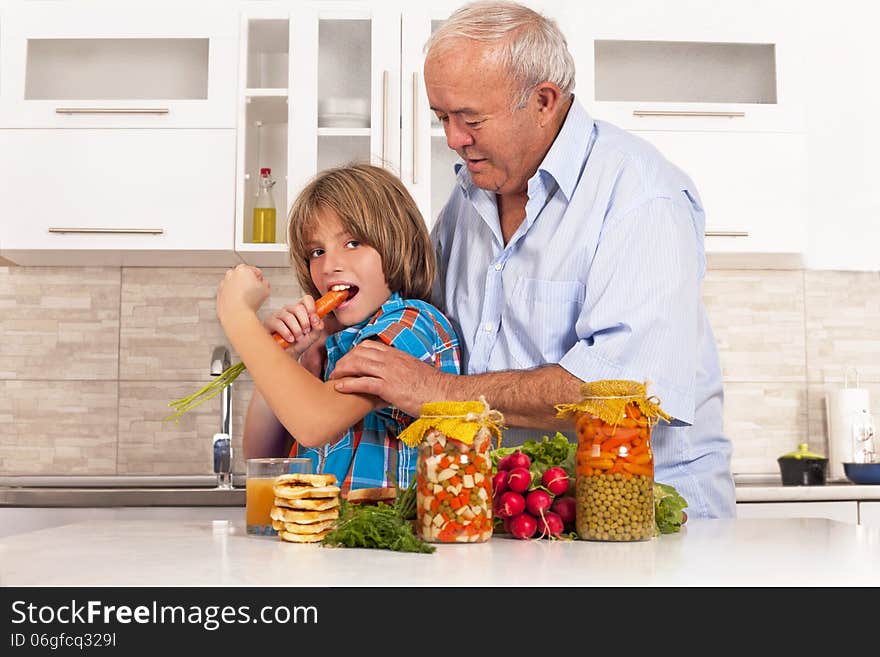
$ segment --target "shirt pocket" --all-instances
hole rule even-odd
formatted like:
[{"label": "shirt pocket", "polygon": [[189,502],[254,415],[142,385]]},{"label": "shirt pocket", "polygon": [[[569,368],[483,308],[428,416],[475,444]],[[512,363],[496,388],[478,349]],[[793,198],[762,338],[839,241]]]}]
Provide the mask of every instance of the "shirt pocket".
[{"label": "shirt pocket", "polygon": [[506,302],[502,318],[505,329],[502,334],[505,345],[513,361],[522,368],[534,367],[550,363],[557,363],[577,342],[576,324],[582,309],[585,295],[585,287],[580,281],[546,280],[527,278],[518,278]]}]

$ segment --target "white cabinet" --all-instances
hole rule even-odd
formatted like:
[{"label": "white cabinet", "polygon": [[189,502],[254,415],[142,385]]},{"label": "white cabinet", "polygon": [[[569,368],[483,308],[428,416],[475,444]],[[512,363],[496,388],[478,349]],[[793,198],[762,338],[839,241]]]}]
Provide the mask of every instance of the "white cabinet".
[{"label": "white cabinet", "polygon": [[[237,165],[236,250],[247,262],[265,266],[287,265],[286,219],[297,194],[319,170],[353,162],[371,162],[399,172],[400,152],[400,14],[394,6],[386,3],[357,3],[316,2],[297,5],[293,12],[289,3],[270,3],[242,10],[240,68],[247,73],[240,78],[239,144]],[[260,168],[269,167],[277,183],[273,189],[276,208],[275,243],[253,243],[252,216]]]},{"label": "white cabinet", "polygon": [[595,119],[607,120],[650,141],[694,180],[704,202],[707,220],[706,249],[710,259],[727,266],[746,261],[739,256],[761,254],[764,266],[799,267],[807,245],[807,148],[804,93],[805,54],[801,14],[790,0],[769,3],[752,0],[722,5],[691,0],[598,0],[594,2],[564,5],[562,25],[577,65],[577,93]]},{"label": "white cabinet", "polygon": [[155,6],[145,3],[16,3],[5,9],[0,37],[3,45],[0,73],[3,83],[0,117],[1,127],[34,128],[235,128],[235,77],[237,30],[234,8],[214,12],[206,5]]},{"label": "white cabinet", "polygon": [[700,195],[706,214],[706,251],[710,254],[776,254],[775,259],[767,262],[768,266],[783,264],[780,259],[795,265],[800,261],[788,255],[805,252],[807,241],[806,224],[807,208],[806,183],[808,172],[806,141],[801,134],[791,133],[664,131],[634,132],[655,145],[663,155],[691,177]]},{"label": "white cabinet", "polygon": [[868,527],[880,529],[880,501],[859,501],[859,524]]},{"label": "white cabinet", "polygon": [[0,130],[0,177],[6,191],[0,197],[0,255],[20,265],[158,265],[190,266],[232,264],[235,141],[233,130]]},{"label": "white cabinet", "polygon": [[[287,266],[286,219],[297,194],[319,170],[354,162],[372,162],[399,175],[417,202],[429,228],[452,188],[455,153],[447,149],[442,129],[432,123],[422,79],[423,45],[437,25],[457,5],[447,2],[428,9],[396,3],[328,2],[299,3],[292,12],[289,3],[266,3],[242,9],[241,25],[237,178],[235,249],[246,262],[263,266]],[[274,244],[254,243],[252,224],[259,172],[262,167],[271,168],[275,184],[276,228]]]},{"label": "white cabinet", "polygon": [[852,500],[847,501],[793,502],[741,502],[736,504],[737,517],[742,518],[823,518],[853,524],[859,524],[859,502]]},{"label": "white cabinet", "polygon": [[5,189],[0,198],[0,255],[20,265],[133,265],[214,266],[234,263],[235,86],[236,82],[237,24],[234,6],[218,12],[205,5],[160,5],[95,2],[69,3],[15,3],[5,6],[0,26],[0,175]]}]

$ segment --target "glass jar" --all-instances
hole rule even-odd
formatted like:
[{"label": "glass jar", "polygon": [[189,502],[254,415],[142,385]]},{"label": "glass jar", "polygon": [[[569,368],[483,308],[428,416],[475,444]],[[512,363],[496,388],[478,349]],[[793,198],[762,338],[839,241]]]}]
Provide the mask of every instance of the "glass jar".
[{"label": "glass jar", "polygon": [[578,443],[576,458],[576,531],[583,540],[634,541],[652,539],[655,527],[653,491],[654,460],[650,443],[651,423],[634,405],[626,405],[625,418],[616,427],[589,413],[577,413],[576,428]]},{"label": "glass jar", "polygon": [[453,543],[478,543],[487,541],[492,536],[493,526],[492,501],[492,466],[489,452],[491,445],[491,433],[484,429],[479,430],[470,444],[448,436],[436,429],[428,431],[418,448],[417,469],[417,529],[419,537],[426,542]]},{"label": "glass jar", "polygon": [[660,418],[668,422],[672,419],[660,406],[660,400],[647,394],[647,383],[627,380],[604,380],[584,383],[581,389],[582,401],[556,405],[557,416],[561,418],[574,417],[577,440],[575,471],[575,526],[579,537],[586,540],[613,541],[631,541],[648,540],[656,536],[654,497],[654,459],[651,443],[652,428]]}]

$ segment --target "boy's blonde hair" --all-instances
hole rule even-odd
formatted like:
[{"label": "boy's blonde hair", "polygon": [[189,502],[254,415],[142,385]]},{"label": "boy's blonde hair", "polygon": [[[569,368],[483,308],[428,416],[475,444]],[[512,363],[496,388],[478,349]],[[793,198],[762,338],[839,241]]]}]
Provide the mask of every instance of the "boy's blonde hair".
[{"label": "boy's blonde hair", "polygon": [[310,276],[308,245],[322,211],[331,210],[338,216],[344,228],[357,240],[377,250],[380,255],[387,285],[392,292],[398,292],[405,298],[429,300],[436,271],[436,261],[427,228],[415,202],[399,178],[382,168],[367,164],[353,164],[323,171],[316,175],[297,197],[290,211],[288,227],[288,243],[290,259],[302,289],[316,298],[320,294]]}]

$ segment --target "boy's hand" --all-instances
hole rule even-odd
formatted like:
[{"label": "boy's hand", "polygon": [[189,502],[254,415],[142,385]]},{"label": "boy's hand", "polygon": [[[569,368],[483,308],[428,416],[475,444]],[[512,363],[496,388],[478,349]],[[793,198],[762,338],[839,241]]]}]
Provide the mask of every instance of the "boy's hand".
[{"label": "boy's hand", "polygon": [[270,292],[270,284],[263,276],[259,268],[243,264],[239,264],[234,268],[228,270],[218,288],[216,302],[218,317],[222,320],[228,314],[246,309],[256,312],[269,296]]},{"label": "boy's hand", "polygon": [[276,332],[291,344],[289,350],[298,355],[302,354],[313,344],[319,340],[323,341],[328,335],[337,331],[341,328],[333,316],[329,316],[322,319],[316,314],[315,301],[311,295],[305,295],[298,303],[284,306],[275,312],[264,321],[264,326],[271,332]]}]

